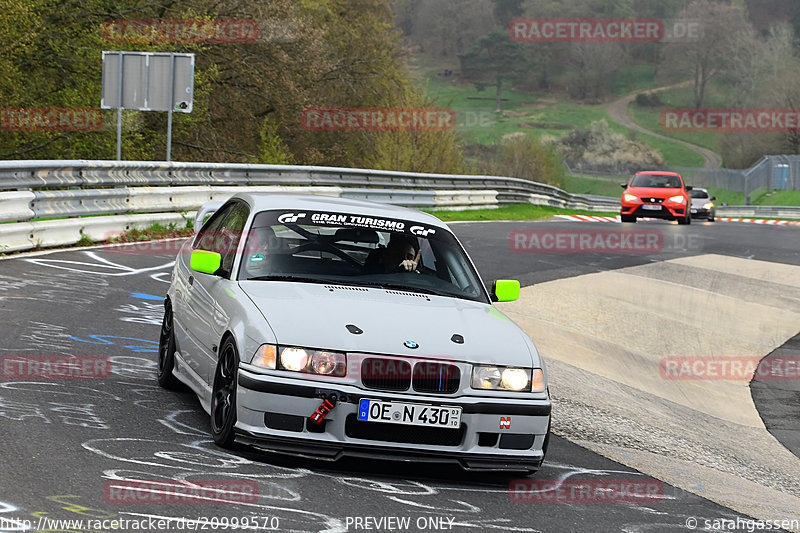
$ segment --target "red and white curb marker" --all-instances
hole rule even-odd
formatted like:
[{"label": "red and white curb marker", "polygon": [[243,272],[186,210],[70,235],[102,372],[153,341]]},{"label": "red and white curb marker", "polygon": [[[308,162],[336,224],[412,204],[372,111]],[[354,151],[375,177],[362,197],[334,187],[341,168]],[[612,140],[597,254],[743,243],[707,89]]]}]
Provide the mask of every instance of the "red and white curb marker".
[{"label": "red and white curb marker", "polygon": [[774,225],[779,225],[800,226],[800,221],[792,220],[769,220],[761,219],[739,218],[727,218],[721,217],[716,220],[731,222],[737,222],[752,223]]},{"label": "red and white curb marker", "polygon": [[[582,215],[554,215],[558,218],[575,221],[590,222],[610,222],[619,223],[621,222],[619,217],[598,216]],[[649,218],[639,218],[638,220],[650,221],[655,219]]]},{"label": "red and white curb marker", "polygon": [[[800,226],[800,221],[792,220],[771,220],[744,218],[739,218],[717,217],[715,221],[732,222],[753,223],[760,224],[790,226]],[[573,221],[586,222],[606,222],[621,223],[619,217],[580,215],[555,215],[556,218]],[[651,218],[640,218],[636,220],[650,221],[655,220]]]},{"label": "red and white curb marker", "polygon": [[589,222],[620,222],[619,217],[596,216],[580,215],[554,215],[559,218],[576,221]]}]

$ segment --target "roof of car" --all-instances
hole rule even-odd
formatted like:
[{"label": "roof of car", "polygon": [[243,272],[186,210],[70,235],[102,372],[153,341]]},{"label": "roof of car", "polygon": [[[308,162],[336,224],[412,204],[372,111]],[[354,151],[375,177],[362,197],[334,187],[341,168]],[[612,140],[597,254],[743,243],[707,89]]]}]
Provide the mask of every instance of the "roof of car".
[{"label": "roof of car", "polygon": [[668,171],[641,171],[636,173],[636,175],[665,175],[681,177],[680,174],[674,172]]},{"label": "roof of car", "polygon": [[392,205],[353,199],[318,195],[306,195],[286,193],[256,192],[238,192],[231,198],[241,198],[258,211],[278,209],[319,211],[362,215],[366,216],[396,218],[443,227],[447,227],[445,223],[433,216],[413,209]]}]

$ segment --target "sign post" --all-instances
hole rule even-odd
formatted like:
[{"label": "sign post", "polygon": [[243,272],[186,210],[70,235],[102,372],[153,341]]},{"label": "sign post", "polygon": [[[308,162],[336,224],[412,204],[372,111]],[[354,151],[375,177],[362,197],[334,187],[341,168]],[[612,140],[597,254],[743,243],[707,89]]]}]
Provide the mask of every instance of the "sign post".
[{"label": "sign post", "polygon": [[117,160],[121,160],[122,109],[146,111],[168,111],[168,123],[166,161],[171,161],[172,119],[172,112],[192,113],[193,104],[194,54],[173,53],[103,51],[102,88],[101,109],[117,109]]}]

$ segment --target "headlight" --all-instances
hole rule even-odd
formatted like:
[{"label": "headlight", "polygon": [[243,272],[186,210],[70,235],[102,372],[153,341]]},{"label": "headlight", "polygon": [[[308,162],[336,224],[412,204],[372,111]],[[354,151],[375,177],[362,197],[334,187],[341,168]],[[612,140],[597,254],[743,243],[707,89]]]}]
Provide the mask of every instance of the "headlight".
[{"label": "headlight", "polygon": [[297,372],[342,377],[346,375],[346,355],[340,352],[336,352],[319,350],[312,350],[296,347],[281,347],[279,360],[281,369]]},{"label": "headlight", "polygon": [[674,196],[667,199],[667,202],[679,203],[683,203],[685,202],[685,198],[681,195],[676,195],[678,196]]},{"label": "headlight", "polygon": [[280,358],[281,365],[284,369],[292,371],[299,371],[304,370],[307,366],[309,357],[307,352],[303,349],[290,347],[291,348],[282,348]]},{"label": "headlight", "polygon": [[638,197],[634,195],[625,193],[627,194],[624,194],[624,200],[628,202],[631,202],[638,201]]},{"label": "headlight", "polygon": [[310,361],[310,366],[314,373],[324,375],[331,375],[337,373],[337,368],[341,367],[342,369],[346,366],[344,354],[339,353],[327,352],[313,352]]},{"label": "headlight", "polygon": [[493,366],[473,366],[471,388],[487,390],[531,391],[531,369]]},{"label": "headlight", "polygon": [[708,210],[714,207],[714,204],[711,202],[709,202],[704,204],[703,208]]},{"label": "headlight", "polygon": [[478,389],[497,389],[501,381],[501,372],[499,368],[494,366],[477,366],[473,368],[472,379],[472,387]]}]

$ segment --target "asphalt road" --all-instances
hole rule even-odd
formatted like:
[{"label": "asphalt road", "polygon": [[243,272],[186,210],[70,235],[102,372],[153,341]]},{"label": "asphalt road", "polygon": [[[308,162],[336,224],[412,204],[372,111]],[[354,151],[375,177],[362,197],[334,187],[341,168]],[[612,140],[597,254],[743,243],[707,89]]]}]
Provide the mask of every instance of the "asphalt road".
[{"label": "asphalt road", "polygon": [[[742,517],[719,505],[666,485],[560,438],[552,438],[545,465],[530,481],[536,485],[516,499],[509,495],[509,476],[465,473],[453,467],[357,460],[329,463],[256,453],[243,447],[231,454],[214,446],[208,434],[208,420],[193,394],[164,391],[155,384],[156,351],[162,304],[176,247],[157,242],[128,254],[102,250],[65,251],[0,261],[0,326],[3,340],[0,356],[99,356],[109,358],[111,372],[96,379],[26,380],[5,374],[0,381],[0,428],[4,452],[0,456],[0,532],[32,530],[44,519],[92,520],[182,518],[199,520],[188,525],[173,521],[171,531],[200,530],[245,531],[213,524],[210,520],[248,521],[260,530],[307,531],[687,531],[687,524]],[[566,222],[457,224],[454,229],[472,255],[485,279],[516,278],[527,284],[657,261],[688,254],[717,253],[800,265],[800,229],[739,224],[694,224],[688,227],[658,222],[636,225],[662,233],[662,249],[653,253],[578,253],[536,254],[511,249],[508,233],[519,230],[572,230],[615,229],[615,225]],[[230,503],[201,499],[196,503],[170,503],[154,485],[239,481],[258,495]],[[569,497],[568,483],[588,481],[606,488],[619,481],[659,486],[654,498],[630,498],[622,503],[609,491],[600,491],[591,499]],[[145,480],[150,490],[137,493],[136,501],[119,501],[119,486]],[[74,523],[70,531],[111,531],[99,522]],[[46,524],[38,530],[65,531],[65,525]],[[164,531],[153,522],[137,530]],[[135,531],[131,523],[120,530]],[[559,492],[552,483],[563,483]]]}]

